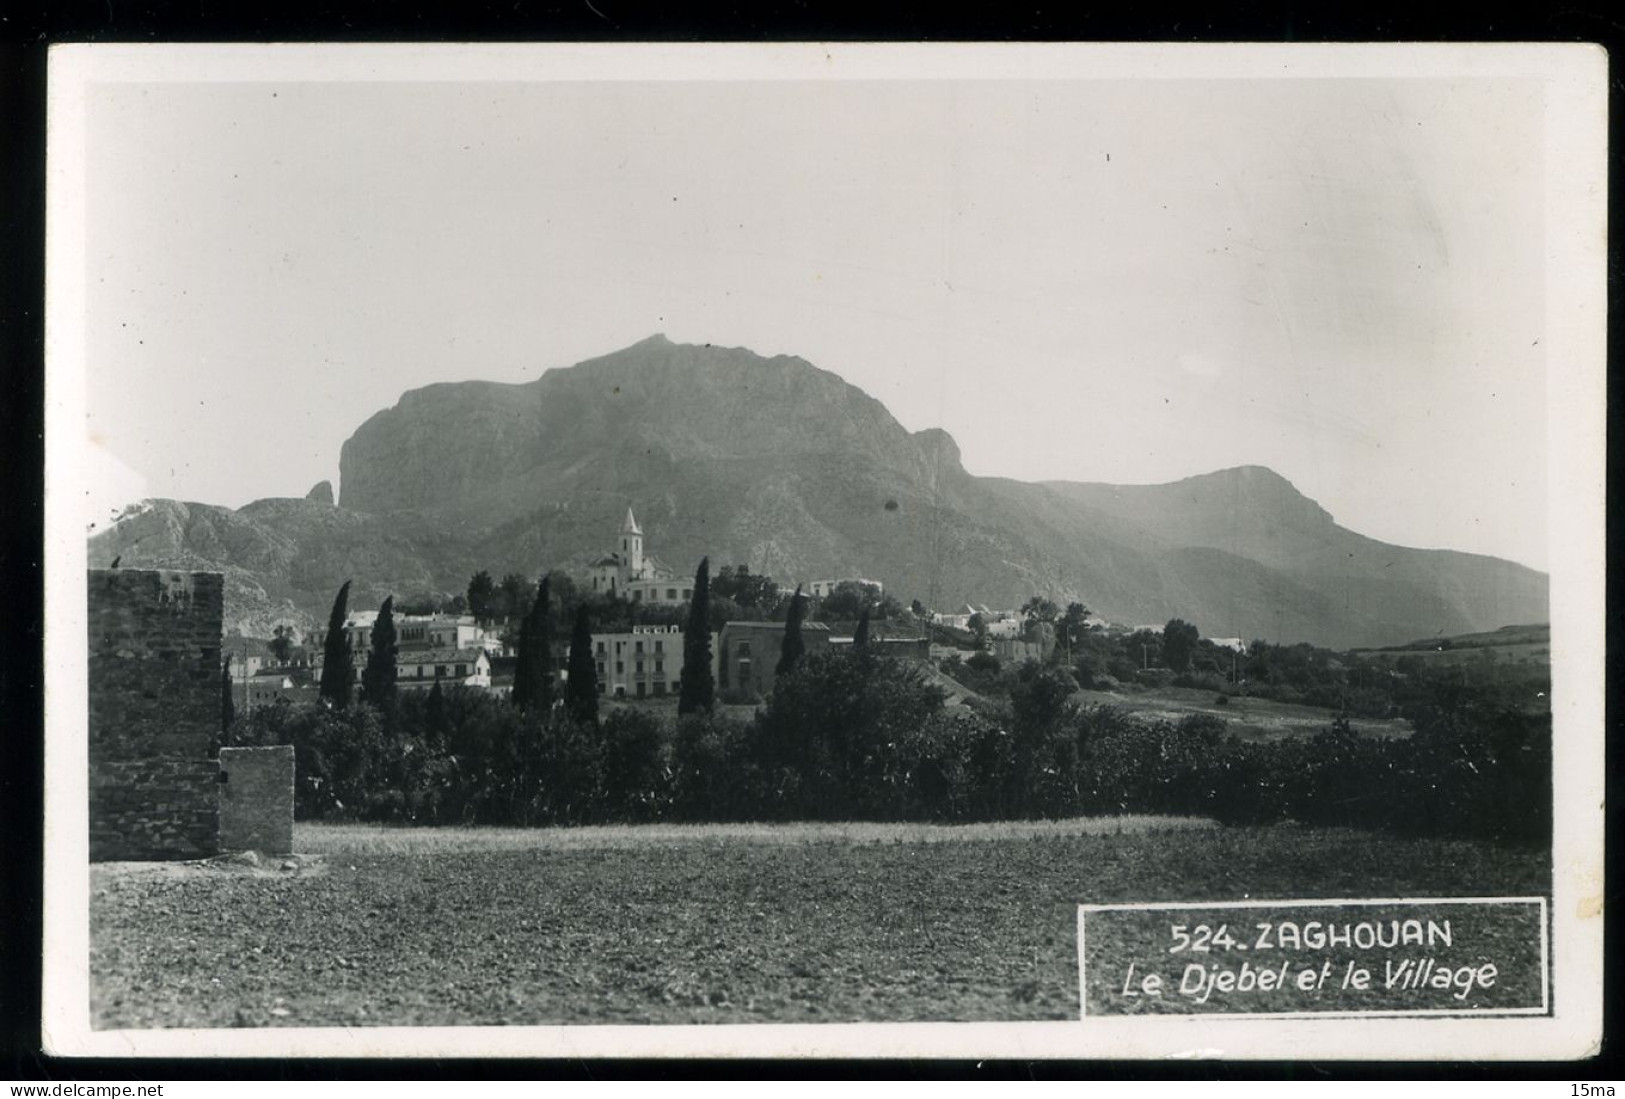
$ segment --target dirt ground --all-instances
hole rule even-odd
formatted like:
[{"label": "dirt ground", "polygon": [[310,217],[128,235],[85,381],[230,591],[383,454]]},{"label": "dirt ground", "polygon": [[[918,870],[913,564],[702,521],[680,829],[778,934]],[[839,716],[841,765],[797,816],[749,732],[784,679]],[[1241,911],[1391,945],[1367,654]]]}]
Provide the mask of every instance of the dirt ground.
[{"label": "dirt ground", "polygon": [[1512,895],[1545,892],[1549,875],[1541,857],[1461,843],[1399,841],[1360,833],[1285,827],[1243,830],[1132,820],[984,826],[813,825],[523,831],[299,826],[295,858],[225,859],[189,864],[102,864],[91,867],[92,1014],[98,1028],[614,1023],[703,1023],[1066,1019],[1078,1012],[1075,915],[1077,903],[1324,896]]}]

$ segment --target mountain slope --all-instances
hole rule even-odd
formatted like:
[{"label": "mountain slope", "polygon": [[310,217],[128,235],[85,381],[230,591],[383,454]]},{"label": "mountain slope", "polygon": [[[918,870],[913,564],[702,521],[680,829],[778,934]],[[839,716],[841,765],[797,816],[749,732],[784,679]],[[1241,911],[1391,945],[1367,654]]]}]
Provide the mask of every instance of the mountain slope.
[{"label": "mountain slope", "polygon": [[1502,559],[1453,551],[1411,549],[1380,542],[1338,526],[1326,512],[1271,469],[1250,466],[1189,478],[1172,484],[1135,486],[1047,482],[1045,488],[1123,523],[1124,534],[1156,539],[1172,545],[1220,550],[1270,567],[1344,602],[1344,615],[1362,615],[1372,620],[1371,629],[1394,617],[1431,618],[1435,632],[1454,633],[1452,623],[1545,621],[1546,576],[1531,569]]},{"label": "mountain slope", "polygon": [[1307,640],[1344,648],[1546,619],[1546,577],[1499,559],[1388,546],[1338,527],[1324,510],[1270,470],[1245,466],[1166,485],[1033,484],[967,474],[952,439],[939,429],[910,433],[878,402],[830,373],[790,356],[764,358],[744,349],[674,344],[659,336],[518,386],[478,382],[435,385],[412,391],[362,425],[342,448],[340,507],[313,500],[262,500],[237,511],[166,501],[92,539],[93,563],[124,553],[127,565],[175,563],[226,570],[232,618],[257,628],[277,613],[316,622],[340,582],[353,576],[358,607],[393,592],[459,591],[472,573],[577,569],[606,549],[628,505],[635,507],[653,553],[684,573],[704,554],[792,582],[857,574],[881,580],[899,596],[943,608],[968,600],[1013,607],[1034,593],[1081,601],[1112,620],[1143,624],[1184,616],[1210,634]]},{"label": "mountain slope", "polygon": [[303,499],[267,499],[237,509],[168,500],[150,501],[89,541],[89,566],[107,568],[116,558],[124,568],[160,567],[223,572],[227,631],[268,638],[277,623],[291,622],[307,628],[323,621],[342,580],[353,577],[352,607],[375,607],[387,594],[438,589],[440,577],[458,572],[467,548],[455,532],[430,530]]}]

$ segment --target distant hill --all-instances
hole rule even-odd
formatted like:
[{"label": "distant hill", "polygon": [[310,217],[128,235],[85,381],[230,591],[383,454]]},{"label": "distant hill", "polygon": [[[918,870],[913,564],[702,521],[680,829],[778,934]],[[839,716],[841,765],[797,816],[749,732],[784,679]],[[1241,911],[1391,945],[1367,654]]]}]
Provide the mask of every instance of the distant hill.
[{"label": "distant hill", "polygon": [[1550,627],[1546,624],[1504,626],[1498,630],[1455,636],[1440,636],[1414,640],[1396,645],[1360,650],[1363,654],[1378,654],[1389,657],[1416,656],[1434,664],[1458,663],[1482,659],[1487,656],[1518,663],[1550,664]]},{"label": "distant hill", "polygon": [[1390,644],[1412,638],[1546,620],[1546,576],[1498,558],[1388,546],[1346,530],[1277,474],[1255,466],[1222,471],[1166,485],[1035,484],[967,474],[951,436],[934,429],[910,434],[876,399],[798,357],[761,357],[745,349],[674,344],[660,336],[523,384],[453,383],[415,389],[362,424],[342,448],[339,506],[313,500],[267,499],[236,510],[158,500],[90,541],[93,565],[123,553],[126,566],[172,563],[227,572],[229,616],[241,623],[320,619],[340,582],[355,578],[352,605],[369,606],[388,592],[461,591],[471,573],[576,568],[607,548],[628,504],[635,508],[651,551],[683,572],[708,553],[714,564],[743,563],[787,582],[853,574],[879,579],[897,596],[944,608],[967,600],[1012,607],[1035,593],[1082,601],[1107,618],[1132,624],[1184,617],[1212,635],[1300,639],[1337,647]]}]

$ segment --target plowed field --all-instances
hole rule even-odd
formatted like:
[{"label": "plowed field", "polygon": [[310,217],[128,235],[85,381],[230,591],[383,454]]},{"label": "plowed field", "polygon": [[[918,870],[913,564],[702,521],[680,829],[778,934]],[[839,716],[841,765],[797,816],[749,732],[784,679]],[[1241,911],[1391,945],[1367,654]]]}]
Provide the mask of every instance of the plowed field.
[{"label": "plowed field", "polygon": [[967,827],[852,825],[489,831],[300,826],[297,858],[181,864],[105,864],[92,867],[92,1011],[96,1027],[327,1026],[589,1023],[699,1023],[1067,1019],[1078,1013],[1075,913],[1077,903],[1312,897],[1509,895],[1546,892],[1545,859],[1468,844],[1402,841],[1360,833],[1297,828],[1223,829],[1195,823],[1139,820]]}]

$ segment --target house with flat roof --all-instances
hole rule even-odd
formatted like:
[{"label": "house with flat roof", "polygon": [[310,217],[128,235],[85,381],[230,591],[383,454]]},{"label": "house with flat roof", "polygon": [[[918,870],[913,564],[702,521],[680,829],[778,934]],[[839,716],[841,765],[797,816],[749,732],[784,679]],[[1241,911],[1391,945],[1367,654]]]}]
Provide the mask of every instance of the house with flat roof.
[{"label": "house with flat roof", "polygon": [[[731,689],[767,696],[773,689],[776,668],[782,653],[785,623],[768,621],[733,621],[723,626],[715,645],[717,685],[719,690]],[[828,624],[804,621],[801,628],[805,654],[810,655],[828,649],[832,639]]]},{"label": "house with flat roof", "polygon": [[492,685],[490,655],[477,645],[460,648],[426,649],[397,652],[397,689],[411,690],[432,688],[438,681],[443,687],[458,686],[487,689]]},{"label": "house with flat roof", "polygon": [[609,697],[632,698],[660,697],[678,693],[684,652],[684,632],[682,627],[674,625],[639,625],[626,632],[592,634],[592,640],[599,695]]}]

